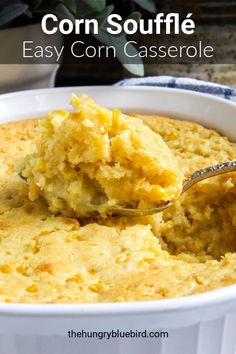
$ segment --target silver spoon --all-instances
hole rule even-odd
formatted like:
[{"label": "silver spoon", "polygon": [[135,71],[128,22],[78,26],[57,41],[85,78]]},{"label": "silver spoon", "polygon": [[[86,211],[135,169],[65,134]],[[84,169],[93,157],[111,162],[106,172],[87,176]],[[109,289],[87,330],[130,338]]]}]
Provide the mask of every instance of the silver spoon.
[{"label": "silver spoon", "polygon": [[[181,196],[185,192],[195,184],[201,181],[212,177],[230,172],[236,171],[236,161],[232,161],[230,162],[221,163],[213,166],[201,169],[193,173],[185,182],[182,189]],[[168,208],[174,204],[170,201],[160,206],[153,208],[142,209],[128,208],[114,208],[110,210],[112,214],[116,215],[133,216],[140,216],[151,215],[162,211]]]},{"label": "silver spoon", "polygon": [[[195,184],[201,181],[212,177],[230,172],[236,171],[236,161],[229,162],[221,163],[213,166],[204,168],[197,171],[192,174],[185,182],[182,189],[181,196],[185,192]],[[134,216],[140,216],[151,215],[162,211],[172,206],[174,202],[171,201],[159,206],[154,208],[139,209],[131,208],[124,208],[122,207],[109,209],[109,214],[115,215]],[[27,179],[19,172],[19,177],[27,184]]]}]

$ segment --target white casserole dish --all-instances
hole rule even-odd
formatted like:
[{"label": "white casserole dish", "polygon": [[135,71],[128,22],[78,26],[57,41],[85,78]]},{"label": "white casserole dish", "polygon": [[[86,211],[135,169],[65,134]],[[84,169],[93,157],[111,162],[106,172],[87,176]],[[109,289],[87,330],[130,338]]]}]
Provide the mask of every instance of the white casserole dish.
[{"label": "white casserole dish", "polygon": [[[158,301],[106,304],[48,305],[7,304],[0,304],[0,354],[119,354],[236,354],[236,284],[215,291],[193,296]],[[40,116],[51,109],[69,108],[70,93],[87,93],[101,104],[110,107],[118,107],[124,110],[142,113],[157,113],[174,117],[191,120],[213,128],[236,141],[236,105],[225,100],[202,94],[180,90],[162,88],[128,87],[74,87],[72,88],[50,89],[20,92],[0,96],[0,122],[5,122]],[[76,331],[85,330],[91,331],[128,330],[169,331],[169,338],[143,339],[125,338],[101,339],[71,339],[67,338],[67,332],[72,329]]]}]

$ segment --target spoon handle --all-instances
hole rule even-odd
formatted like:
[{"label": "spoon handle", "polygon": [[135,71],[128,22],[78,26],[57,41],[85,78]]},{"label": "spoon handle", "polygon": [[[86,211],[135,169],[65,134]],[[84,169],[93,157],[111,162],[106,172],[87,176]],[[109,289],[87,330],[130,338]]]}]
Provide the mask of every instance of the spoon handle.
[{"label": "spoon handle", "polygon": [[199,170],[193,173],[186,181],[184,185],[182,190],[182,194],[196,183],[205,179],[226,173],[236,171],[236,161],[230,161],[232,162],[228,162],[217,164],[213,166],[202,169]]}]

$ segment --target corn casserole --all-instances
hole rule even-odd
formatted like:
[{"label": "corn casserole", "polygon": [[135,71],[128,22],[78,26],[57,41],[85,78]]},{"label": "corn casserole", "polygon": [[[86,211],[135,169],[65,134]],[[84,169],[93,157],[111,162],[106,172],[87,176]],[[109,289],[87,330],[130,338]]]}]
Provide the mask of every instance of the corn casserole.
[{"label": "corn casserole", "polygon": [[160,135],[154,132],[139,119],[134,119],[121,113],[118,109],[110,110],[100,107],[91,99],[86,96],[77,97],[73,94],[72,101],[74,112],[62,111],[51,112],[40,124],[40,139],[35,153],[28,156],[21,162],[20,174],[26,178],[29,185],[29,199],[36,200],[41,194],[47,201],[51,211],[55,213],[60,212],[67,216],[89,217],[96,212],[105,216],[111,208],[124,207],[140,208],[155,207],[156,204],[176,199],[180,194],[182,189],[183,175],[174,156]]},{"label": "corn casserole", "polygon": [[[72,213],[63,213],[64,203],[60,213],[51,212],[44,195],[22,181],[15,170],[16,163],[28,155],[35,156],[41,133],[38,127],[38,120],[32,119],[0,125],[0,183],[1,187],[0,202],[0,301],[11,303],[84,303],[152,300],[190,295],[203,292],[236,283],[236,173],[230,173],[200,182],[175,201],[172,207],[156,215],[135,218],[106,216],[106,217],[75,218]],[[143,126],[143,132],[156,133],[170,159],[174,161],[174,165],[165,164],[165,170],[173,170],[173,180],[168,185],[164,192],[170,187],[173,199],[177,196],[182,174],[187,177],[195,170],[218,163],[236,159],[236,145],[214,131],[190,122],[174,120],[166,117],[133,115],[128,121],[135,126]],[[118,198],[122,199],[122,188],[120,187]],[[65,112],[59,114],[59,120],[62,115],[69,114]],[[171,186],[178,186],[175,192]],[[31,200],[28,196],[30,187]],[[40,119],[40,125],[45,123]]]}]

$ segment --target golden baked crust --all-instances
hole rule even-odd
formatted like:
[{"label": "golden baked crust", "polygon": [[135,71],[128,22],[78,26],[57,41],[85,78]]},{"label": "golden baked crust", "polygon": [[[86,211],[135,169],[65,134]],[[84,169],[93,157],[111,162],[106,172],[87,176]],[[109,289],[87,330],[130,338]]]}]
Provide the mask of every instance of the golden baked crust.
[{"label": "golden baked crust", "polygon": [[[235,239],[236,225],[236,178],[234,173],[210,179],[197,185],[180,198],[171,209],[157,215],[133,219],[119,218],[80,220],[51,214],[45,202],[41,198],[33,202],[29,201],[27,187],[14,172],[13,166],[18,159],[34,151],[38,135],[35,119],[21,122],[0,125],[0,243],[0,302],[45,303],[110,302],[140,300],[150,300],[195,294],[228,285],[236,282],[236,243]],[[194,170],[215,163],[236,159],[236,146],[215,132],[194,124],[158,117],[142,117],[149,126],[160,134],[169,146],[187,176]]]}]

